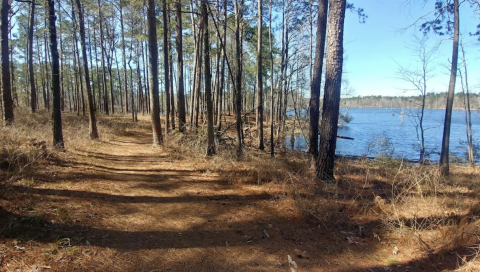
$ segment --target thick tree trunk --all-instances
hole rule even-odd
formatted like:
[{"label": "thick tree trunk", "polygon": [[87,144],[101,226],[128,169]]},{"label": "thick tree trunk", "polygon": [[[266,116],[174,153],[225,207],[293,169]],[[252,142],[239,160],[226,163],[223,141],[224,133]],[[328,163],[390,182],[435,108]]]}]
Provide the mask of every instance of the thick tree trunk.
[{"label": "thick tree trunk", "polygon": [[182,24],[181,1],[177,0],[175,3],[176,9],[176,40],[177,62],[177,79],[178,77],[177,86],[178,104],[177,109],[178,107],[179,123],[179,131],[181,132],[185,131],[186,125],[186,120],[185,99],[184,90],[183,67],[183,44]]},{"label": "thick tree trunk", "polygon": [[55,12],[55,0],[47,0],[48,6],[49,15],[48,15],[50,39],[50,48],[52,59],[52,82],[53,104],[53,144],[56,149],[64,150],[64,145],[62,128],[61,107],[60,94],[59,60],[59,56],[57,46],[57,38],[55,22],[56,21]]},{"label": "thick tree trunk", "polygon": [[263,136],[264,132],[263,123],[263,86],[262,63],[262,36],[263,38],[262,29],[262,0],[258,0],[258,30],[257,35],[258,39],[257,60],[257,116],[258,136],[259,146],[260,151],[264,149],[264,141]]},{"label": "thick tree trunk", "polygon": [[162,135],[161,124],[159,114],[159,93],[158,70],[158,60],[157,37],[156,27],[155,8],[155,0],[148,0],[147,3],[148,36],[149,64],[150,73],[149,74],[149,82],[150,80],[149,88],[150,102],[151,112],[150,110],[152,124],[153,138],[153,145],[155,146],[162,145]]},{"label": "thick tree trunk", "polygon": [[76,5],[79,17],[80,37],[81,46],[82,48],[83,66],[85,77],[86,88],[88,104],[89,118],[89,133],[90,139],[98,139],[98,132],[96,122],[95,112],[93,102],[93,98],[90,81],[90,76],[88,66],[88,62],[86,46],[85,27],[83,11],[81,5],[80,0],[76,0]]},{"label": "thick tree trunk", "polygon": [[322,119],[321,123],[320,138],[320,146],[319,159],[316,165],[316,177],[326,182],[331,182],[335,181],[334,176],[334,163],[338,125],[338,121],[340,97],[343,59],[343,41],[346,0],[331,0],[328,18],[328,30],[326,72]]},{"label": "thick tree trunk", "polygon": [[319,124],[319,117],[320,103],[319,99],[320,95],[322,73],[324,52],[326,37],[327,18],[328,0],[319,0],[317,27],[315,57],[315,64],[313,78],[311,84],[310,94],[309,111],[310,116],[309,125],[309,153],[316,162],[318,158],[318,146]]},{"label": "thick tree trunk", "polygon": [[453,43],[452,58],[450,78],[447,100],[445,115],[444,127],[442,141],[442,146],[440,158],[440,171],[443,176],[449,176],[449,145],[450,137],[451,121],[453,106],[456,78],[458,62],[459,35],[459,5],[458,0],[454,0],[454,32]]},{"label": "thick tree trunk", "polygon": [[214,134],[213,113],[213,106],[211,84],[211,79],[210,56],[210,48],[208,30],[209,32],[208,25],[207,0],[201,0],[201,13],[204,26],[204,33],[203,38],[204,44],[205,72],[205,92],[207,108],[207,155],[210,156],[215,154]]}]

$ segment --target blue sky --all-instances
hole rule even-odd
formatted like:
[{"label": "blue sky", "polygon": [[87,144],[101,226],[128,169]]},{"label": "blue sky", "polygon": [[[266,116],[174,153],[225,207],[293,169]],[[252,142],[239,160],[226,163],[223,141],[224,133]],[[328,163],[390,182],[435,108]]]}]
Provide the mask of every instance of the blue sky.
[{"label": "blue sky", "polygon": [[[417,59],[414,52],[409,49],[413,44],[413,35],[415,31],[415,26],[402,33],[400,30],[412,24],[421,16],[431,11],[434,7],[434,1],[430,0],[424,6],[423,1],[410,1],[417,2],[409,6],[404,6],[405,0],[396,1],[388,0],[365,0],[354,2],[359,7],[364,8],[368,17],[365,24],[359,24],[357,14],[348,12],[346,16],[344,37],[346,60],[344,71],[348,72],[344,75],[349,81],[350,85],[354,90],[353,96],[379,95],[394,96],[419,94],[412,91],[404,91],[411,86],[395,78],[399,63],[406,66],[413,64]],[[460,11],[460,28],[463,35],[468,69],[469,83],[471,91],[478,92],[480,88],[480,44],[475,37],[470,37],[467,33],[476,31],[476,27],[480,22],[480,14],[465,5]],[[449,71],[445,68],[451,58],[452,52],[452,39],[442,41],[433,64],[435,77],[431,79],[428,85],[428,92],[446,92],[449,80]],[[434,44],[440,42],[440,37],[432,36],[429,40],[430,44]],[[458,78],[456,92],[460,92],[460,82]],[[422,34],[417,28],[418,36]]]}]

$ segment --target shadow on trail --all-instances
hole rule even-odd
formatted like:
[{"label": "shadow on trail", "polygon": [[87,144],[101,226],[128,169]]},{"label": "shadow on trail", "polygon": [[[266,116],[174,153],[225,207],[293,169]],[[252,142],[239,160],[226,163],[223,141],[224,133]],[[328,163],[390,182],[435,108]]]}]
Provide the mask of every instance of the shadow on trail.
[{"label": "shadow on trail", "polygon": [[137,163],[145,163],[143,162],[156,163],[160,162],[167,157],[156,154],[134,155],[118,155],[102,153],[89,151],[82,151],[80,152],[74,152],[75,155],[82,157],[91,159],[92,158],[105,161],[124,162],[133,166]]},{"label": "shadow on trail", "polygon": [[[351,264],[349,269],[334,264],[342,261],[346,262],[353,252],[358,255],[367,257],[371,253],[377,251],[375,247],[369,249],[359,245],[349,245],[345,252],[329,253],[327,249],[329,245],[315,243],[322,236],[328,235],[334,239],[340,233],[317,229],[313,231],[309,227],[297,228],[293,225],[300,223],[291,218],[274,216],[261,222],[255,220],[239,222],[229,222],[214,220],[198,224],[188,229],[176,231],[168,230],[136,231],[98,228],[87,225],[73,224],[52,223],[44,218],[29,217],[6,211],[0,207],[0,221],[3,227],[0,237],[16,239],[40,243],[57,243],[64,238],[68,238],[72,246],[79,246],[87,248],[91,246],[114,249],[131,254],[139,250],[207,249],[217,250],[215,258],[209,258],[207,263],[202,258],[206,253],[202,251],[194,251],[197,256],[186,255],[184,259],[176,262],[187,262],[198,266],[198,271],[255,271],[265,265],[260,271],[271,270],[273,264],[251,263],[244,263],[237,261],[231,254],[236,250],[240,250],[244,253],[253,252],[261,253],[267,256],[277,256],[283,262],[275,264],[283,271],[287,271],[288,267],[286,255],[291,255],[296,261],[300,269],[310,269],[321,271],[351,272],[360,271],[439,271],[456,269],[456,255],[450,253],[468,254],[468,250],[461,248],[430,254],[399,266],[395,265],[385,269],[388,265],[370,266]],[[158,262],[154,261],[150,264],[139,256],[142,266],[157,266]],[[135,266],[121,268],[121,271],[135,271]],[[310,255],[307,253],[320,250],[321,255]],[[306,255],[299,254],[297,249],[301,249]],[[224,268],[226,263],[232,270]],[[173,270],[178,271],[189,271],[183,269]],[[328,266],[324,260],[330,260]],[[306,239],[297,237],[310,237]],[[211,268],[206,269],[205,265]]]},{"label": "shadow on trail", "polygon": [[66,190],[56,189],[33,188],[17,186],[13,186],[10,188],[16,191],[16,192],[31,195],[36,195],[77,198],[86,200],[91,199],[101,200],[105,202],[120,203],[180,203],[191,202],[196,203],[208,201],[239,201],[246,204],[264,200],[270,199],[274,196],[267,194],[245,195],[233,195],[229,194],[225,195],[190,195],[170,197],[137,196],[116,195],[103,193],[84,191]]}]

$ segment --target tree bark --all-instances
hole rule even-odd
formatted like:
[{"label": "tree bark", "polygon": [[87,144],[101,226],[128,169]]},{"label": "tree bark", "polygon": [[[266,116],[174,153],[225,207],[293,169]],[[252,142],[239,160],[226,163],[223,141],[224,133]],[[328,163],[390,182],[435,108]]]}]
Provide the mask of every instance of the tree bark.
[{"label": "tree bark", "polygon": [[197,130],[200,113],[201,88],[201,82],[202,64],[203,56],[201,52],[203,47],[201,42],[203,38],[204,28],[203,22],[201,22],[199,28],[199,34],[200,34],[198,42],[197,40],[196,56],[198,57],[197,61],[196,72],[194,99],[195,104],[194,123],[194,127],[195,131]]},{"label": "tree bark", "polygon": [[328,18],[328,33],[326,70],[323,109],[320,134],[320,142],[319,159],[316,165],[316,177],[325,182],[334,182],[334,163],[338,125],[339,108],[343,60],[343,41],[346,0],[331,0]]},{"label": "tree bark", "polygon": [[148,36],[149,64],[149,82],[150,80],[149,88],[150,102],[151,112],[150,110],[152,124],[153,138],[153,145],[155,146],[162,145],[162,135],[160,119],[159,114],[159,93],[158,70],[158,61],[157,38],[156,26],[155,7],[155,0],[148,0],[147,5]]},{"label": "tree bark", "polygon": [[101,68],[102,76],[103,88],[104,110],[106,115],[109,115],[109,104],[108,100],[107,83],[105,67],[105,57],[103,29],[103,16],[101,8],[101,4],[100,0],[97,1],[98,5],[99,21],[100,40],[101,62]]},{"label": "tree bark", "polygon": [[177,62],[177,89],[178,101],[177,99],[178,106],[177,106],[179,118],[179,131],[181,132],[185,131],[186,125],[186,120],[185,99],[184,90],[183,67],[183,49],[182,24],[181,1],[177,0],[175,3],[176,9],[176,40]]},{"label": "tree bark", "polygon": [[35,4],[35,0],[32,0],[31,4],[30,5],[30,19],[29,23],[28,42],[28,61],[29,77],[30,95],[31,103],[30,103],[32,114],[33,112],[34,114],[37,109],[37,92],[35,86],[35,80],[33,62],[33,44],[34,24]]},{"label": "tree bark", "polygon": [[61,98],[61,111],[63,112],[65,109],[65,98],[64,77],[64,71],[63,48],[62,26],[62,20],[61,5],[61,1],[58,1],[58,7],[59,13],[58,11],[59,17],[58,15],[59,21],[58,23],[59,27],[59,31],[60,49],[59,55],[60,67],[60,78]]},{"label": "tree bark", "polygon": [[14,108],[11,90],[10,66],[9,55],[9,44],[8,35],[9,31],[8,22],[9,15],[10,5],[8,0],[2,0],[1,15],[1,43],[2,65],[2,83],[3,91],[4,113],[4,117],[5,125],[11,125],[14,121]]},{"label": "tree bark", "polygon": [[[221,121],[222,116],[223,104],[225,84],[225,62],[226,54],[224,46],[222,46],[221,62],[220,75],[220,82],[218,90],[219,94],[219,103],[217,119],[217,130],[220,131],[222,127],[222,119]],[[227,2],[228,1],[224,0],[224,14],[223,35],[222,43],[225,44],[226,40],[227,17]]]},{"label": "tree bark", "polygon": [[50,109],[50,94],[49,87],[50,89],[49,74],[49,66],[48,55],[49,57],[48,50],[48,39],[47,34],[48,33],[44,32],[44,38],[45,42],[44,53],[45,57],[44,61],[45,73],[45,86],[46,92],[44,95],[45,106],[49,111]]},{"label": "tree bark", "polygon": [[445,115],[444,127],[442,141],[442,146],[440,158],[440,170],[442,176],[449,176],[449,145],[451,124],[451,120],[453,107],[454,95],[456,79],[458,59],[459,35],[459,5],[458,0],[454,0],[454,32],[452,54],[452,58],[450,78],[447,100]]},{"label": "tree bark", "polygon": [[64,150],[64,144],[62,128],[61,107],[60,99],[61,99],[60,87],[59,66],[59,56],[57,46],[57,38],[55,22],[56,21],[55,12],[55,0],[48,0],[48,19],[49,23],[50,43],[50,48],[52,59],[52,83],[53,105],[53,144],[55,148],[60,150]]},{"label": "tree bark", "polygon": [[239,159],[242,155],[242,122],[241,118],[242,100],[242,92],[241,94],[242,86],[242,74],[241,63],[242,55],[240,35],[241,27],[243,16],[243,0],[241,0],[242,4],[238,3],[238,0],[235,0],[235,55],[236,53],[235,62],[236,71],[235,78],[235,109],[236,131],[237,136],[236,145],[236,155]]},{"label": "tree bark", "polygon": [[[470,165],[473,166],[475,165],[473,145],[472,127],[471,112],[470,95],[468,83],[468,77],[466,61],[465,56],[465,52],[463,46],[461,42],[460,47],[462,55],[463,65],[463,69],[465,78],[465,82],[461,84],[464,91],[465,116],[468,151],[468,156]],[[460,77],[462,80],[462,76],[460,73]]]},{"label": "tree bark", "polygon": [[[198,46],[197,41],[196,35],[195,20],[194,15],[193,0],[190,0],[191,23],[192,27],[193,38],[194,50],[193,65],[192,86],[190,94],[190,113],[189,111],[190,119],[190,129],[193,130],[194,128],[195,96],[196,87],[196,83],[198,60],[199,57],[197,51]],[[196,132],[196,127],[195,130]]]},{"label": "tree bark", "polygon": [[[176,119],[175,110],[175,97],[173,85],[173,76],[174,78],[173,71],[173,55],[172,44],[171,39],[168,40],[169,56],[169,66],[168,66],[170,78],[170,86],[169,88],[171,92],[170,99],[171,97],[171,101],[169,101],[170,105],[171,115],[170,113],[172,130],[175,130],[176,125],[175,124],[175,117]],[[169,16],[168,19],[168,25],[171,25],[170,20],[171,16]],[[168,36],[171,37],[171,28],[169,28],[169,31]]]},{"label": "tree bark", "polygon": [[258,30],[257,35],[258,39],[257,60],[257,119],[258,133],[259,149],[262,150],[264,149],[264,141],[263,136],[264,132],[263,123],[263,86],[262,63],[262,36],[263,38],[262,29],[262,23],[263,25],[262,16],[262,0],[258,0]]},{"label": "tree bark", "polygon": [[203,29],[204,33],[203,37],[204,45],[205,72],[205,92],[207,108],[207,157],[215,154],[214,132],[213,115],[213,106],[211,85],[211,78],[210,55],[210,48],[208,30],[209,32],[208,25],[207,0],[201,0],[201,10],[202,18],[204,26]]},{"label": "tree bark", "polygon": [[124,30],[123,13],[123,7],[121,2],[119,3],[120,21],[121,29],[122,49],[122,56],[123,66],[124,72],[123,70],[124,82],[125,103],[125,112],[128,113],[128,84],[127,73],[126,56],[125,47],[126,49],[125,40]]},{"label": "tree bark", "polygon": [[165,80],[164,80],[166,100],[166,108],[165,112],[166,116],[166,123],[165,132],[166,138],[170,128],[170,98],[170,82],[169,65],[170,67],[169,60],[168,35],[168,21],[167,17],[168,15],[167,4],[166,0],[162,0],[163,10],[163,48],[164,50],[163,54],[164,58],[164,76]]},{"label": "tree bark", "polygon": [[85,76],[86,90],[87,94],[89,117],[89,133],[90,139],[98,139],[98,132],[96,122],[95,111],[93,103],[93,98],[90,81],[90,76],[88,66],[88,60],[87,56],[85,30],[84,16],[80,0],[76,0],[76,4],[78,13],[79,20],[80,34],[80,40],[82,49],[83,65],[84,72]]},{"label": "tree bark", "polygon": [[327,18],[328,0],[318,0],[318,12],[316,40],[314,72],[310,91],[309,114],[310,114],[309,127],[309,153],[316,162],[318,159],[319,115],[320,105],[319,96],[320,98],[321,81],[323,65],[324,52],[326,37]]},{"label": "tree bark", "polygon": [[274,151],[275,147],[274,138],[274,97],[273,76],[273,61],[274,63],[272,44],[272,28],[271,24],[272,20],[272,5],[273,0],[270,0],[269,11],[269,45],[270,53],[269,51],[270,59],[270,68],[271,72],[270,79],[270,89],[271,93],[270,106],[270,145],[271,145],[270,149],[270,153],[271,157],[274,157]]}]

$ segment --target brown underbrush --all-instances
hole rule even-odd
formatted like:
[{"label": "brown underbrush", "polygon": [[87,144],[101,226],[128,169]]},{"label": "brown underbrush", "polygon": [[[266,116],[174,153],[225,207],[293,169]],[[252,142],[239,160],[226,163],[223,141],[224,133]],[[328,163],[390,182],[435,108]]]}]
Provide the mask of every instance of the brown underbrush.
[{"label": "brown underbrush", "polygon": [[[477,259],[480,241],[480,174],[478,168],[452,164],[450,178],[441,177],[436,165],[414,165],[395,159],[338,159],[336,165],[336,184],[322,183],[313,178],[313,165],[305,154],[280,148],[275,157],[269,157],[269,142],[264,152],[255,148],[255,126],[250,123],[242,158],[237,158],[233,130],[216,139],[216,156],[206,157],[206,133],[202,127],[196,132],[170,132],[165,138],[165,146],[156,149],[150,146],[148,117],[140,116],[138,124],[123,116],[101,116],[98,123],[100,139],[95,141],[88,140],[88,119],[65,113],[63,122],[66,152],[59,152],[51,148],[51,125],[48,112],[33,114],[17,110],[15,125],[0,129],[0,271],[39,271],[44,270],[67,271],[220,271],[287,271],[291,268],[300,271],[477,271],[480,267]],[[100,264],[99,259],[110,259],[112,264]],[[165,262],[160,267],[154,260],[160,257]],[[158,223],[160,217],[170,219]],[[169,200],[176,205],[169,209]],[[174,216],[181,213],[183,217],[179,219]]]}]

